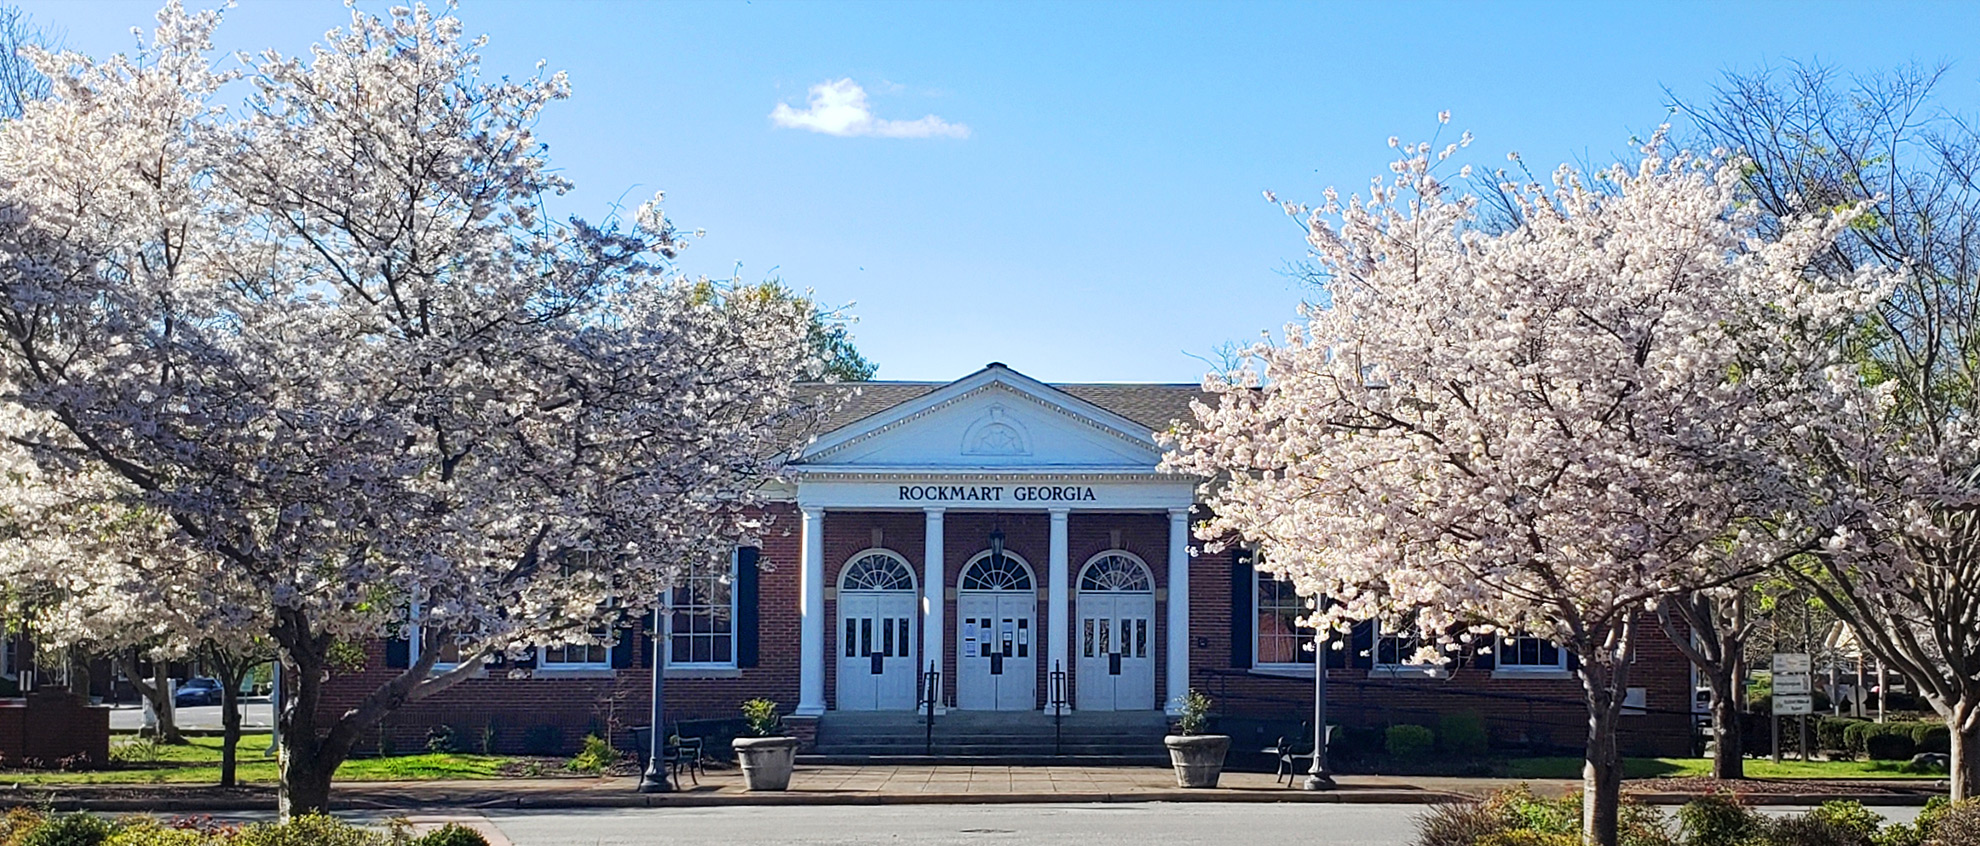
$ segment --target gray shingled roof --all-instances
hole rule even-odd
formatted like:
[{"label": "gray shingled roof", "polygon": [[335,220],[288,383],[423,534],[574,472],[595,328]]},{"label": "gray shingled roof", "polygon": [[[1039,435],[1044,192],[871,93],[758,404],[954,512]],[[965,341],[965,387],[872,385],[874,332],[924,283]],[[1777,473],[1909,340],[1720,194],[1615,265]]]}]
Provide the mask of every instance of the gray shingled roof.
[{"label": "gray shingled roof", "polygon": [[[1049,386],[1157,431],[1167,430],[1174,421],[1190,417],[1190,401],[1208,396],[1198,385],[1147,383],[1088,383],[1084,384],[1053,384]],[[857,383],[810,383],[801,388],[801,395],[815,396],[834,391],[846,397],[842,405],[819,426],[818,433],[829,432],[927,394],[951,383],[937,382],[870,381]]]}]

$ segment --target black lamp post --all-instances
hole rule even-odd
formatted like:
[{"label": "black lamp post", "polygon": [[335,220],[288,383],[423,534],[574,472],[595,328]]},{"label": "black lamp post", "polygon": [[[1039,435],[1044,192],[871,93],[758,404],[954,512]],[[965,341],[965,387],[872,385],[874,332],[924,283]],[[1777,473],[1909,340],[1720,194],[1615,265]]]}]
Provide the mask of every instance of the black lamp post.
[{"label": "black lamp post", "polygon": [[654,644],[652,664],[650,729],[649,734],[648,764],[637,789],[642,793],[672,793],[673,787],[668,778],[666,764],[663,759],[666,739],[664,717],[664,671],[669,644],[664,642],[663,613],[666,604],[663,600],[654,610],[651,634]]},{"label": "black lamp post", "polygon": [[1308,791],[1330,790],[1336,787],[1327,762],[1327,688],[1326,684],[1327,664],[1325,648],[1326,626],[1320,625],[1315,628],[1313,645],[1315,657],[1314,667],[1315,683],[1313,722],[1313,755],[1310,769],[1302,787]]}]

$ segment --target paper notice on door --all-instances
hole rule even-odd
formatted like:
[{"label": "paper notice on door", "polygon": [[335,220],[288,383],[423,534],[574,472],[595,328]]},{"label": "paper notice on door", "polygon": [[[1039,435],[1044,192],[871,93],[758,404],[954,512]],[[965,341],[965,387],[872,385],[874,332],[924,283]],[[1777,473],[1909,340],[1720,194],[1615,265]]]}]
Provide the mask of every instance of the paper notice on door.
[{"label": "paper notice on door", "polygon": [[1002,629],[1002,641],[1007,642],[1013,642],[1015,638],[1015,621],[1006,619],[1002,621],[1001,625]]},{"label": "paper notice on door", "polygon": [[963,634],[964,642],[973,644],[978,641],[979,637],[978,625],[973,620],[965,623]]}]

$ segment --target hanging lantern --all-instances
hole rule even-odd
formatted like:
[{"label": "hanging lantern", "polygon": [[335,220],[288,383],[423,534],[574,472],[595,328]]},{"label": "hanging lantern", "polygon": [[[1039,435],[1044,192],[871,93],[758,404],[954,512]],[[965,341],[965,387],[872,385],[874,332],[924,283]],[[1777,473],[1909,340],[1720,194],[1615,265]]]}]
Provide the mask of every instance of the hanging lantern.
[{"label": "hanging lantern", "polygon": [[990,554],[990,559],[993,566],[1001,568],[1005,562],[1005,536],[1001,529],[994,528],[989,536]]}]

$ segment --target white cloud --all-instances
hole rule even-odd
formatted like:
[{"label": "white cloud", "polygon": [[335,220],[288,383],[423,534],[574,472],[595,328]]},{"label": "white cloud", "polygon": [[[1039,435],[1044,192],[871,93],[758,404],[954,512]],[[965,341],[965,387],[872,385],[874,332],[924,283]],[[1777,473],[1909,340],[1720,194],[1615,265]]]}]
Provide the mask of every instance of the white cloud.
[{"label": "white cloud", "polygon": [[849,78],[816,84],[809,89],[807,107],[802,111],[780,102],[769,116],[780,127],[800,129],[843,137],[867,136],[897,138],[929,138],[934,137],[967,138],[971,132],[967,125],[946,121],[932,114],[910,121],[881,119],[874,116],[868,104],[866,90]]}]

